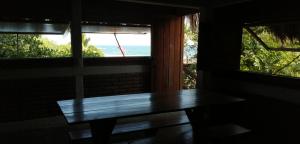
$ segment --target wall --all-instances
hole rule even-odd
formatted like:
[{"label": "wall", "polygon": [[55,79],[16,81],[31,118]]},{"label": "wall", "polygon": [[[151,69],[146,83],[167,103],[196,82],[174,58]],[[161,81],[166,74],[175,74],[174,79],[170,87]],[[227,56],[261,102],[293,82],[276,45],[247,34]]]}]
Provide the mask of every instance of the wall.
[{"label": "wall", "polygon": [[[229,93],[235,96],[247,98],[248,102],[244,106],[236,109],[240,114],[234,116],[240,123],[249,128],[252,129],[253,139],[258,140],[254,143],[283,143],[287,144],[294,143],[299,143],[300,118],[299,114],[300,110],[299,106],[300,102],[299,94],[300,94],[299,86],[300,82],[299,79],[283,77],[277,77],[251,73],[239,72],[239,61],[241,46],[241,19],[244,19],[243,14],[243,7],[235,6],[225,8],[213,9],[211,14],[213,17],[210,21],[204,24],[207,29],[200,36],[205,37],[206,35],[208,42],[199,41],[199,72],[200,76],[199,81],[200,85],[207,90]],[[263,11],[265,4],[260,8],[251,7],[251,11],[249,11],[249,20],[254,19],[258,16],[259,21],[267,17],[275,20],[273,15],[264,15]],[[205,44],[201,46],[201,42]],[[259,7],[261,5],[255,5]]]},{"label": "wall", "polygon": [[[1,112],[0,119],[1,122],[24,120],[60,115],[56,102],[58,100],[75,98],[75,79],[72,73],[74,73],[71,68],[69,69],[67,64],[70,59],[55,59],[56,63],[49,60],[45,60],[44,63],[40,60],[24,60],[20,61],[16,60],[10,61],[1,61],[0,64],[4,67],[0,71],[1,74],[0,79],[1,100],[0,111]],[[85,59],[84,61],[86,68],[84,72],[85,97],[99,96],[121,94],[149,92],[151,79],[150,68],[151,58],[104,58],[100,59]]]},{"label": "wall", "polygon": [[300,102],[300,97],[299,99],[300,91],[298,87],[300,82],[299,79],[280,77],[275,77],[259,74],[240,72],[226,72],[220,73],[215,71],[210,73],[210,86],[211,90],[229,93],[236,96],[246,98],[248,102],[246,105],[238,110],[240,114],[238,117],[240,123],[252,130],[256,138],[260,140],[260,142],[271,143],[286,143],[290,144],[299,143],[298,135],[300,131],[300,124],[299,122],[300,118],[299,114],[300,110],[299,106]]}]

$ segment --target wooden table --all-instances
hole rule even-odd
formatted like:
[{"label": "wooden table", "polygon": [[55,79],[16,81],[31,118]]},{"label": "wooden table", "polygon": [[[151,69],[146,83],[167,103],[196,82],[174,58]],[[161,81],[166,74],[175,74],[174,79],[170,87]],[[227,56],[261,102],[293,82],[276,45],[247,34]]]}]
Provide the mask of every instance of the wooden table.
[{"label": "wooden table", "polygon": [[225,104],[242,101],[244,100],[242,99],[234,97],[221,95],[213,93],[203,93],[193,89],[194,90],[184,90],[172,92],[152,93],[145,93],[124,95],[106,96],[89,98],[66,100],[59,101],[57,102],[68,124],[85,123],[90,123],[93,137],[93,140],[97,143],[108,143],[110,139],[109,139],[117,119],[152,114],[169,112],[185,110],[193,128],[194,132],[201,127],[205,126],[205,116],[204,112],[206,106],[221,104]]}]

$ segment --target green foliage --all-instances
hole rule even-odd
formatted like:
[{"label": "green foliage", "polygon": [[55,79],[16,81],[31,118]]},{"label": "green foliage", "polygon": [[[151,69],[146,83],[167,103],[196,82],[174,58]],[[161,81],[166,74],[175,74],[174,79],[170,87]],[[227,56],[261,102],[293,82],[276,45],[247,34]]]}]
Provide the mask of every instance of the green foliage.
[{"label": "green foliage", "polygon": [[69,44],[59,44],[61,45],[55,44],[56,43],[45,38],[41,38],[42,42],[43,42],[43,46],[47,48],[52,50],[53,54],[52,52],[52,57],[70,57],[72,56],[71,51],[71,46],[70,42]]},{"label": "green foliage", "polygon": [[82,43],[83,53],[83,57],[104,57],[104,55],[103,51],[102,51],[94,46],[95,45],[90,45],[89,42],[90,42],[90,38],[87,38],[85,34],[82,34]]},{"label": "green foliage", "polygon": [[196,63],[196,59],[197,57],[196,52],[197,54],[198,40],[198,32],[196,31],[192,31],[192,30],[189,26],[185,25],[184,30],[184,55],[185,59],[184,63]]},{"label": "green foliage", "polygon": [[183,73],[183,88],[186,89],[191,89],[196,88],[196,80],[197,74],[196,67],[196,63],[191,63],[193,64],[184,64]]},{"label": "green foliage", "polygon": [[[67,57],[71,57],[71,44],[63,44],[59,45],[54,42],[49,40],[45,38],[42,38],[41,35],[33,34],[0,34],[0,58],[14,59],[15,58],[42,58]],[[90,57],[102,57],[104,56],[103,52],[99,49],[92,45],[89,45],[89,40],[83,33],[83,56]]]},{"label": "green foliage", "polygon": [[183,88],[186,89],[191,89],[196,87],[196,81],[197,73],[196,68],[197,56],[198,38],[198,32],[196,31],[192,31],[192,30],[189,26],[185,25],[184,30],[184,59],[183,78]]},{"label": "green foliage", "polygon": [[32,57],[30,58],[39,57],[49,57],[53,56],[53,50],[47,48],[43,46],[43,43],[40,36],[38,35],[32,35],[18,34],[20,35],[14,34],[1,34],[0,37],[0,58],[19,58]]},{"label": "green foliage", "polygon": [[87,46],[89,47],[83,47],[83,57],[104,57],[104,53],[99,49],[92,45]]},{"label": "green foliage", "polygon": [[[256,72],[268,74],[273,75],[279,75],[296,77],[300,77],[300,53],[298,52],[275,51],[267,50],[260,44],[245,30],[243,30],[242,45],[242,51],[240,63],[240,70],[245,71]],[[272,35],[267,27],[259,27],[251,28],[269,47],[276,48],[282,47],[295,48],[300,48],[299,41],[293,41],[288,40],[282,41],[278,39],[273,35]]]}]

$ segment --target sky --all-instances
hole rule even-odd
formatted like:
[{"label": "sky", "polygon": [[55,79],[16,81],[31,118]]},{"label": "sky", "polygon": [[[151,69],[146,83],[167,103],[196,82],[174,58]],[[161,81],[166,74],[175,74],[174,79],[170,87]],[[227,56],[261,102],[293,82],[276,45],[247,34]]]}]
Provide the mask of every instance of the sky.
[{"label": "sky", "polygon": [[[118,34],[117,37],[118,40],[121,45],[145,45],[150,46],[151,40],[151,35],[149,34]],[[95,45],[115,45],[117,44],[115,38],[113,34],[86,34],[86,36],[91,38],[90,44]]]},{"label": "sky", "polygon": [[[149,33],[147,34],[117,34],[117,37],[121,45],[137,45],[150,46],[151,44],[151,34]],[[90,38],[90,44],[95,45],[117,45],[115,38],[113,34],[86,34],[86,36]],[[44,35],[42,36],[57,43],[58,44],[66,44],[70,42],[70,34],[65,34],[67,35]]]}]

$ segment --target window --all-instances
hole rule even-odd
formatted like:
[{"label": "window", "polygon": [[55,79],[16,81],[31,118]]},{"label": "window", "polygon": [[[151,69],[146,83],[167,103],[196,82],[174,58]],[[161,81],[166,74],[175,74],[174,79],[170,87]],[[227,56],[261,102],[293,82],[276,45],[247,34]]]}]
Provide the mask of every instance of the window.
[{"label": "window", "polygon": [[197,69],[196,71],[197,63],[197,59],[198,39],[198,29],[199,23],[200,13],[196,13],[194,14],[185,16],[184,29],[184,42],[183,61],[183,89],[189,89],[196,88],[197,74]]},{"label": "window", "polygon": [[0,59],[7,59],[30,58],[43,58],[66,57],[70,57],[71,55],[70,35],[68,31],[67,32],[68,26],[67,24],[57,24],[35,23],[18,23],[4,22],[0,22]]},{"label": "window", "polygon": [[300,25],[293,23],[287,24],[273,24],[261,26],[245,26],[243,30],[242,43],[242,50],[240,64],[240,70],[243,71],[263,73],[273,75],[277,75],[293,77],[300,77],[300,44],[299,40],[300,36]]},{"label": "window", "polygon": [[82,26],[83,38],[82,42],[83,44],[83,56],[86,57],[137,57],[144,56],[148,57],[151,56],[151,32],[150,34],[151,28],[149,27],[140,27],[118,26],[101,26],[85,25]]}]

